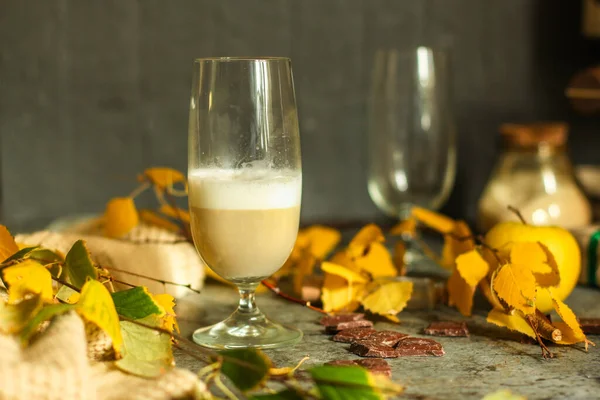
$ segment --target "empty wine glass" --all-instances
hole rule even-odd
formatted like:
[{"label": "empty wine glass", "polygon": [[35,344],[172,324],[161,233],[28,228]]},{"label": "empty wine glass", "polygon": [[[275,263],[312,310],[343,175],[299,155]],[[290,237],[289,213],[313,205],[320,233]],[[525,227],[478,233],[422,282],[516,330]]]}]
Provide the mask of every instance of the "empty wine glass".
[{"label": "empty wine glass", "polygon": [[402,220],[409,218],[413,205],[438,210],[447,200],[454,182],[456,166],[455,131],[451,109],[449,67],[447,54],[427,47],[419,47],[410,51],[389,50],[376,52],[369,103],[369,128],[368,137],[369,153],[368,190],[371,198],[378,208],[388,216]]},{"label": "empty wine glass", "polygon": [[189,121],[189,201],[191,216],[191,228],[196,248],[207,265],[220,276],[238,286],[240,297],[238,309],[222,322],[196,330],[192,338],[201,345],[213,348],[271,348],[294,344],[302,338],[302,332],[298,329],[281,325],[270,320],[255,305],[255,289],[262,280],[277,271],[289,256],[297,236],[299,223],[302,180],[298,121],[290,60],[286,58],[227,58],[199,59],[195,61]]}]

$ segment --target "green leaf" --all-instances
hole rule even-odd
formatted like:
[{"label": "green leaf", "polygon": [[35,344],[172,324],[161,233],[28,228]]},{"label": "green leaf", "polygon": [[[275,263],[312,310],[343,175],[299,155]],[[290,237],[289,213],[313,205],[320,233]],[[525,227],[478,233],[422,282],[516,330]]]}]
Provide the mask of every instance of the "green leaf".
[{"label": "green leaf", "polygon": [[170,335],[137,325],[135,323],[127,321],[121,321],[121,331],[124,342],[123,353],[123,357],[114,364],[121,370],[137,375],[150,378],[155,377],[163,373],[173,365],[173,358]]},{"label": "green leaf", "polygon": [[323,365],[309,370],[319,392],[324,400],[375,400],[384,399],[378,388],[374,387],[374,380],[372,375],[364,368],[352,366],[333,366]]},{"label": "green leaf", "polygon": [[275,393],[269,394],[255,395],[250,397],[250,400],[303,400],[302,396],[296,392],[290,389],[288,389]]},{"label": "green leaf", "polygon": [[131,289],[116,292],[111,294],[118,314],[122,316],[137,320],[148,316],[152,314],[162,314],[163,312],[161,308],[156,303],[148,292],[147,288],[139,286]]},{"label": "green leaf", "polygon": [[120,355],[123,342],[119,322],[119,318],[117,313],[110,293],[103,284],[95,280],[88,280],[82,288],[79,302],[76,304],[78,313],[87,321],[95,324],[101,329],[111,338],[113,347],[117,355]]},{"label": "green leaf", "polygon": [[[64,259],[61,255],[53,251],[48,249],[41,248],[31,252],[29,255],[29,258],[37,261],[44,265],[56,263],[63,263]],[[61,265],[57,264],[48,268],[52,276],[64,279],[66,278],[66,271]]]},{"label": "green leaf", "polygon": [[33,246],[31,247],[24,248],[15,253],[4,261],[3,263],[6,263],[11,261],[20,259],[24,258],[35,249],[39,246]]},{"label": "green leaf", "polygon": [[226,350],[219,353],[223,358],[221,372],[228,377],[237,388],[243,391],[247,391],[255,388],[265,381],[272,364],[270,359],[261,350],[253,349],[235,349],[231,350]]},{"label": "green leaf", "polygon": [[18,332],[26,326],[29,320],[39,312],[43,305],[40,295],[34,295],[16,304],[8,304],[0,301],[0,331],[6,334],[13,334]]},{"label": "green leaf", "polygon": [[72,284],[80,289],[85,284],[88,278],[97,279],[97,272],[94,266],[84,240],[79,240],[73,244],[66,257],[65,264],[68,276]]},{"label": "green leaf", "polygon": [[21,338],[23,342],[27,343],[32,336],[36,333],[38,329],[40,324],[62,314],[75,309],[76,305],[62,304],[53,304],[44,307],[31,319],[29,321],[21,332]]}]

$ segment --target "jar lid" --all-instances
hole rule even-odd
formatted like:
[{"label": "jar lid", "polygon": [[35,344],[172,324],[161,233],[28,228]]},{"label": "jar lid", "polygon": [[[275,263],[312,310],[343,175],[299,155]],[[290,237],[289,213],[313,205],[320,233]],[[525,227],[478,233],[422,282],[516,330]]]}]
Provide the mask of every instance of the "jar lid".
[{"label": "jar lid", "polygon": [[568,124],[561,122],[540,122],[528,124],[511,124],[509,123],[500,125],[500,132],[508,144],[520,147],[535,147],[541,144],[545,144],[554,147],[561,147],[566,143],[568,134]]}]

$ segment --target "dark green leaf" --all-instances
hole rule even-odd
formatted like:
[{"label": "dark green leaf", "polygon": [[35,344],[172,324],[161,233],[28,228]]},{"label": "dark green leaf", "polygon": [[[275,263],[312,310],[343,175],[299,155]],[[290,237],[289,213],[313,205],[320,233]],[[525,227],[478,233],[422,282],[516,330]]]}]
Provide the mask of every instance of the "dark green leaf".
[{"label": "dark green leaf", "polygon": [[66,257],[65,265],[69,279],[74,286],[81,288],[86,282],[88,278],[97,279],[97,273],[92,261],[84,240],[79,240],[73,244]]},{"label": "dark green leaf", "polygon": [[303,400],[302,396],[296,392],[289,389],[287,389],[276,393],[259,395],[250,396],[250,400]]},{"label": "dark green leaf", "polygon": [[117,311],[119,315],[133,319],[140,319],[148,316],[152,314],[161,314],[162,312],[161,308],[157,305],[145,287],[137,287],[117,292],[111,294]]},{"label": "dark green leaf", "polygon": [[3,263],[6,263],[15,260],[21,259],[25,257],[35,249],[39,246],[33,246],[31,247],[27,247],[20,250],[15,253],[4,261]]},{"label": "dark green leaf", "polygon": [[372,387],[373,383],[367,370],[360,367],[348,366],[332,366],[324,365],[308,370],[316,384],[318,390],[324,400],[378,400],[382,399],[381,395]]},{"label": "dark green leaf", "polygon": [[44,307],[28,322],[24,328],[21,333],[21,338],[24,342],[28,342],[31,337],[35,334],[41,323],[49,320],[57,316],[65,313],[71,310],[75,309],[76,305],[62,304],[53,304]]},{"label": "dark green leaf", "polygon": [[267,377],[272,364],[270,359],[261,351],[256,349],[236,349],[232,350],[226,350],[219,353],[223,358],[223,362],[221,372],[230,379],[237,388],[243,391],[251,390],[261,384]]},{"label": "dark green leaf", "polygon": [[155,377],[163,373],[173,365],[173,358],[170,335],[137,325],[135,323],[127,321],[121,321],[121,332],[124,344],[123,349],[123,358],[117,361],[115,365],[122,370],[136,375],[150,378]]}]

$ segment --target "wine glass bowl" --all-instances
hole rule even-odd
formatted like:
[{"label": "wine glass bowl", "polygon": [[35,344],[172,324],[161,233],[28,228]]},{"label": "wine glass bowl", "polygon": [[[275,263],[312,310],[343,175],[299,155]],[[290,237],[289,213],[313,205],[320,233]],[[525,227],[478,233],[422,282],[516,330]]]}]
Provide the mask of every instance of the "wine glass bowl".
[{"label": "wine glass bowl", "polygon": [[283,264],[291,252],[298,232],[302,182],[298,121],[290,60],[286,58],[228,58],[199,59],[195,61],[190,107],[188,168],[189,196],[192,235],[197,249],[204,262],[215,272],[238,287],[240,298],[237,310],[221,323],[195,330],[193,340],[204,346],[214,348],[270,348],[293,344],[302,339],[302,331],[278,324],[268,319],[256,306],[254,292],[260,281],[277,271]]}]

